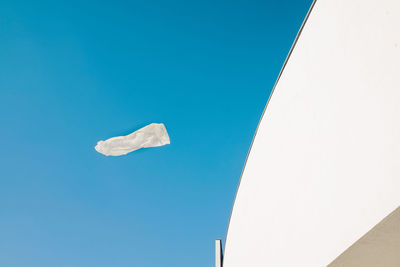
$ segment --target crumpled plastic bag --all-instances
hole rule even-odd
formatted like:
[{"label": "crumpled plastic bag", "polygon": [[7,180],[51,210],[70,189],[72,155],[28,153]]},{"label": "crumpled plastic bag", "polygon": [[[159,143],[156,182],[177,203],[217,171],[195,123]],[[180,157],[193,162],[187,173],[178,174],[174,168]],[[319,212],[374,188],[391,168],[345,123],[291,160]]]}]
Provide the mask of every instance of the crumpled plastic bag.
[{"label": "crumpled plastic bag", "polygon": [[113,137],[104,141],[99,141],[95,147],[95,150],[100,153],[107,156],[120,156],[142,148],[155,147],[170,144],[170,140],[164,124],[160,123],[152,123],[130,134],[125,136],[121,136]]}]

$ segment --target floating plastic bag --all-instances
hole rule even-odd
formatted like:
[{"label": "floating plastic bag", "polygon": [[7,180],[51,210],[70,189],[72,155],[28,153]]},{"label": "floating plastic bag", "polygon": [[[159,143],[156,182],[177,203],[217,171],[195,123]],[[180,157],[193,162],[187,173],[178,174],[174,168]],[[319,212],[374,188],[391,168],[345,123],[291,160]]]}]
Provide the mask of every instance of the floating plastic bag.
[{"label": "floating plastic bag", "polygon": [[170,140],[164,124],[152,123],[128,135],[124,136],[113,137],[104,141],[99,141],[95,147],[96,151],[104,155],[109,156],[120,156],[142,148],[155,147],[170,144]]}]

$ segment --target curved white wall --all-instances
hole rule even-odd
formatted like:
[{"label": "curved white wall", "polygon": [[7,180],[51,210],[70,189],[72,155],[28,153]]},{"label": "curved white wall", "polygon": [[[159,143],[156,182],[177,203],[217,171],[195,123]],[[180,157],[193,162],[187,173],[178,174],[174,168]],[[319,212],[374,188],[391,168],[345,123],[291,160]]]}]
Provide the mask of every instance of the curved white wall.
[{"label": "curved white wall", "polygon": [[320,267],[328,264],[400,204],[400,0],[318,0],[313,8],[296,45],[279,80],[259,126],[243,175],[235,202],[227,236],[224,259],[224,267],[291,267],[295,266]]}]

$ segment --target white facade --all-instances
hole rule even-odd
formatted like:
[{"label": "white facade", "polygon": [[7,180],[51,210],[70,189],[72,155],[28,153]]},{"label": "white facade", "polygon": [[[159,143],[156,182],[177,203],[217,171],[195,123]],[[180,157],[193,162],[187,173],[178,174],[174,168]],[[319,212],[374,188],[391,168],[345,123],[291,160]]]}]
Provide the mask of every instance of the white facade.
[{"label": "white facade", "polygon": [[400,204],[400,0],[318,0],[313,7],[283,70],[261,120],[243,173],[234,205],[227,235],[223,267],[325,267]]}]

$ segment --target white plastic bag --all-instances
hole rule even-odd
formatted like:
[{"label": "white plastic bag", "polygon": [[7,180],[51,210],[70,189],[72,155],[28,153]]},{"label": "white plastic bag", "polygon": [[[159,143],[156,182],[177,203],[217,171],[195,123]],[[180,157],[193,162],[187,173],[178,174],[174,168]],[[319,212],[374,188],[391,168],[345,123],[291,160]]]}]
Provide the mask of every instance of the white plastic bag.
[{"label": "white plastic bag", "polygon": [[152,123],[128,135],[124,136],[113,137],[104,141],[99,141],[95,147],[96,151],[104,155],[109,156],[120,156],[142,148],[162,146],[168,144],[170,144],[170,140],[164,124]]}]

